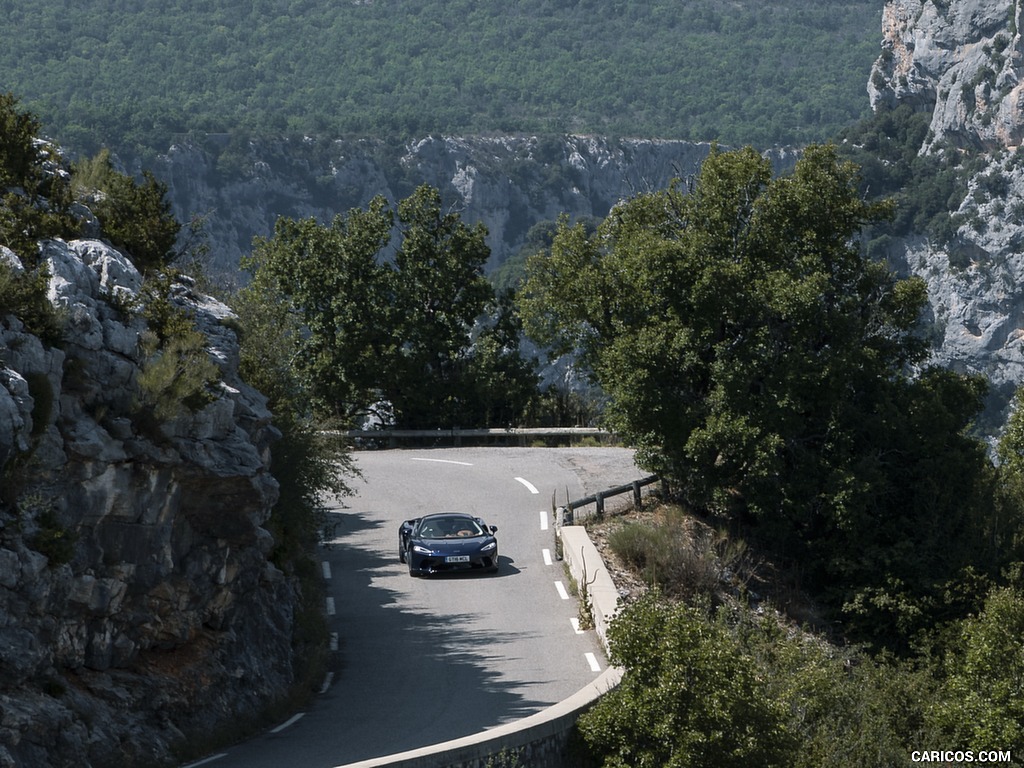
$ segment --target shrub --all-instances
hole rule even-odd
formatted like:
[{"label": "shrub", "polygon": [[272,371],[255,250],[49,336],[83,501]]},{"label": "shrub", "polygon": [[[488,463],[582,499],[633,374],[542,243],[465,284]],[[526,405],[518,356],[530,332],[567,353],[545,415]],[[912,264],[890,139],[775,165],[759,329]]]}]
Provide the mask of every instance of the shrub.
[{"label": "shrub", "polygon": [[58,346],[63,337],[63,316],[47,298],[48,276],[45,271],[17,272],[7,264],[0,260],[0,317],[10,314],[16,316],[24,325],[27,331],[37,336],[45,345]]},{"label": "shrub", "polygon": [[89,202],[106,235],[116,247],[124,249],[140,271],[162,267],[169,261],[181,226],[173,216],[170,203],[166,198],[167,187],[146,170],[141,183],[113,169],[109,153],[105,149],[92,159],[81,162],[75,168],[75,186],[80,196],[94,192]]},{"label": "shrub", "polygon": [[628,523],[612,532],[608,538],[609,546],[626,564],[636,569],[648,585],[661,587],[666,594],[690,596],[701,594],[715,595],[721,587],[720,577],[721,565],[715,551],[715,534],[709,529],[697,525],[677,511],[670,510],[663,513],[661,520],[655,523],[637,522]]}]

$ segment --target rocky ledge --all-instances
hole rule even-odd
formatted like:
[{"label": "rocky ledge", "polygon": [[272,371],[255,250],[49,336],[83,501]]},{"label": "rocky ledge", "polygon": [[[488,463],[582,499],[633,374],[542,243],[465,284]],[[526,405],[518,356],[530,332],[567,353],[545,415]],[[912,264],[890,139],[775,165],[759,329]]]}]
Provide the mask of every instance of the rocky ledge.
[{"label": "rocky ledge", "polygon": [[[145,320],[134,310],[143,279],[125,255],[97,240],[49,241],[40,244],[50,274],[48,295],[65,320],[64,342],[49,347],[13,316],[0,317],[0,761],[0,767],[173,765],[184,742],[230,732],[287,691],[294,681],[290,632],[298,587],[268,560],[274,540],[265,528],[278,486],[268,471],[270,446],[276,435],[264,398],[238,378],[238,348],[230,310],[181,279],[171,286],[171,302],[194,318],[220,375],[208,404],[160,424],[139,407],[139,376],[145,362]],[[13,252],[0,247],[0,258],[17,271],[22,268]]]}]

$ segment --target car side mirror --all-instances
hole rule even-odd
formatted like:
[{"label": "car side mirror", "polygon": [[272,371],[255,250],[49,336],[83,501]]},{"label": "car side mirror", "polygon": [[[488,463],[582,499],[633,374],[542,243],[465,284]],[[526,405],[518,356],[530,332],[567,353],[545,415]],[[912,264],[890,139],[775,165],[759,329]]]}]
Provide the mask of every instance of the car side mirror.
[{"label": "car side mirror", "polygon": [[488,527],[492,533],[496,533],[497,529],[497,526],[492,525]]}]

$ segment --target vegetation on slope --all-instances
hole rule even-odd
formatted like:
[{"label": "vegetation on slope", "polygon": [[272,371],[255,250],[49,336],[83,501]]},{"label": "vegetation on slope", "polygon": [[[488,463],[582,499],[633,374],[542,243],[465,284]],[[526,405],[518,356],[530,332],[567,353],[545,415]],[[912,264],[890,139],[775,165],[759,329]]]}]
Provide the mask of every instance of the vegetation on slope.
[{"label": "vegetation on slope", "polygon": [[409,135],[433,132],[585,132],[773,145],[826,139],[867,112],[863,88],[878,50],[881,3],[796,0],[673,3],[666,0],[518,0],[512,3],[495,0],[370,0],[366,2],[316,3],[306,0],[213,0],[207,3],[102,0],[87,4],[42,0],[29,6],[14,0],[0,0],[5,32],[0,61],[7,88],[17,91],[64,144],[85,150],[133,144],[163,149],[173,134],[203,132]]}]

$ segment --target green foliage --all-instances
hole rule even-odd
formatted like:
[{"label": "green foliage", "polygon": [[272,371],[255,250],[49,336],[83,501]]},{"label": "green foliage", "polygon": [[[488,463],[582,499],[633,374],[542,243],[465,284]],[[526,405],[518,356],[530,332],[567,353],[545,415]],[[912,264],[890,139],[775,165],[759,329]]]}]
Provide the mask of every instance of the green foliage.
[{"label": "green foliage", "polygon": [[986,599],[983,611],[977,616],[966,620],[961,624],[957,648],[946,656],[946,676],[940,701],[933,706],[931,716],[954,743],[966,749],[980,750],[998,748],[1019,756],[1024,750],[1024,650],[1024,594],[1017,585],[993,589]]},{"label": "green foliage", "polygon": [[720,576],[723,569],[716,552],[716,538],[711,530],[697,528],[684,514],[666,514],[656,525],[639,522],[626,523],[608,534],[608,546],[623,562],[638,572],[649,585],[658,587],[665,595],[678,597],[716,596],[721,588]]},{"label": "green foliage", "polygon": [[48,299],[48,275],[44,269],[37,268],[30,272],[17,271],[4,261],[0,261],[0,316],[13,314],[23,323],[27,331],[37,336],[45,343],[51,346],[59,345],[63,337],[63,317]]},{"label": "green foliage", "polygon": [[684,768],[688,766],[788,766],[793,739],[786,729],[785,703],[773,698],[752,657],[734,639],[724,622],[709,621],[703,609],[680,604],[670,607],[648,596],[624,609],[608,631],[612,662],[627,669],[620,685],[601,698],[594,708],[582,716],[577,724],[589,748],[601,758],[604,768]]},{"label": "green foliage", "polygon": [[220,377],[219,369],[209,356],[206,337],[198,330],[186,311],[172,302],[169,296],[175,273],[169,272],[154,276],[144,284],[140,310],[150,328],[143,338],[144,361],[138,378],[139,392],[137,415],[145,421],[159,424],[173,420],[185,411],[195,412],[216,399],[214,387]]},{"label": "green foliage", "polygon": [[68,211],[72,198],[69,185],[57,171],[59,157],[52,146],[37,139],[40,127],[35,115],[19,110],[16,98],[9,94],[0,94],[0,244],[14,251],[30,271],[38,267],[38,240],[49,237],[67,237],[78,229]]},{"label": "green foliage", "polygon": [[142,183],[113,170],[108,150],[103,150],[95,157],[81,162],[75,168],[74,183],[80,194],[85,195],[105,234],[116,247],[123,248],[139,270],[158,269],[166,265],[172,256],[180,225],[172,214],[170,201],[166,198],[167,188],[148,171],[144,171]]},{"label": "green foliage", "polygon": [[870,230],[870,237],[878,239],[893,236],[925,234],[942,247],[953,239],[957,223],[950,212],[957,209],[967,193],[967,182],[976,168],[977,156],[956,151],[919,153],[928,136],[931,115],[904,104],[891,109],[882,106],[866,119],[842,132],[840,150],[843,155],[857,163],[861,169],[861,189],[872,197],[888,196],[895,202],[895,215],[890,222],[876,222]]},{"label": "green foliage", "polygon": [[283,3],[276,0],[207,3],[98,0],[87,5],[41,0],[29,8],[10,1],[0,3],[7,44],[0,49],[0,66],[8,82],[40,112],[48,129],[70,144],[93,152],[101,145],[140,144],[163,152],[173,137],[189,133],[423,134],[431,132],[535,131],[643,135],[770,145],[822,140],[868,111],[863,89],[878,48],[881,9],[877,2],[743,1],[726,6],[712,0],[678,3],[539,0],[466,2]]},{"label": "green foliage", "polygon": [[780,765],[813,768],[824,765],[864,768],[906,764],[910,745],[939,743],[937,731],[926,723],[926,710],[937,700],[935,684],[930,672],[892,661],[872,660],[855,652],[841,652],[802,632],[781,628],[771,616],[757,617],[744,610],[723,608],[712,614],[700,606],[666,603],[654,592],[622,610],[609,632],[613,662],[626,668],[623,681],[580,719],[578,727],[592,755],[600,766],[677,766]]},{"label": "green foliage", "polygon": [[271,470],[280,487],[280,496],[268,524],[275,538],[275,559],[280,563],[305,557],[315,546],[323,526],[323,509],[330,498],[350,493],[343,476],[355,474],[354,466],[341,439],[324,428],[332,426],[315,420],[311,407],[312,398],[295,362],[301,354],[301,325],[287,302],[262,280],[256,279],[231,300],[240,322],[240,373],[245,380],[265,395],[281,437],[273,446]]},{"label": "green foliage", "polygon": [[[637,197],[616,208],[595,236],[564,224],[547,255],[532,258],[521,304],[530,332],[559,351],[577,349],[610,398],[609,424],[637,447],[640,465],[674,480],[691,506],[753,526],[757,539],[783,557],[799,561],[831,607],[846,609],[850,630],[861,628],[877,643],[903,643],[930,623],[964,608],[944,602],[945,587],[979,556],[990,517],[984,447],[965,433],[980,408],[984,382],[940,370],[909,377],[908,368],[920,362],[926,348],[915,327],[926,298],[921,279],[898,280],[884,265],[866,259],[855,239],[863,226],[886,216],[890,206],[862,200],[856,166],[840,160],[834,147],[809,147],[790,177],[773,178],[768,163],[752,150],[710,154],[688,195],[677,189]],[[953,554],[945,552],[953,539],[961,544]]]},{"label": "green foliage", "polygon": [[[374,199],[366,210],[355,209],[324,227],[313,220],[278,220],[272,239],[258,240],[248,266],[259,289],[284,298],[299,333],[297,367],[315,412],[348,421],[368,412],[381,399],[392,405],[398,423],[409,428],[471,426],[495,419],[515,423],[529,404],[535,384],[532,368],[519,358],[517,323],[509,302],[497,302],[482,270],[488,255],[483,227],[468,228],[455,213],[441,213],[439,192],[424,185],[391,210],[382,198]],[[470,334],[477,319],[490,312],[495,320],[484,326],[474,345]],[[399,242],[391,245],[392,224],[397,224]]]}]

